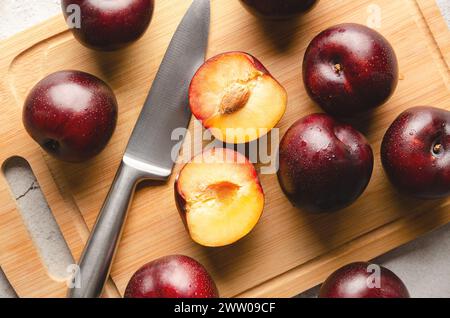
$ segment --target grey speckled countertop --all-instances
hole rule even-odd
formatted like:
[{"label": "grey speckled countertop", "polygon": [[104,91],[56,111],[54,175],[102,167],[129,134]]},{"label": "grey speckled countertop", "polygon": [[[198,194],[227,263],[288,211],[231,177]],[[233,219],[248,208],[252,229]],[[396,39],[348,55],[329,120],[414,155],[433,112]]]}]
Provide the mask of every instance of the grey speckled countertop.
[{"label": "grey speckled countertop", "polygon": [[[391,269],[404,280],[413,297],[450,297],[450,224],[376,259],[375,261]],[[27,172],[26,164],[22,162],[10,162],[6,175],[21,207],[29,212],[24,213],[25,222],[29,224],[34,239],[49,270],[55,275],[64,275],[67,265],[73,262],[72,258],[59,232],[55,227],[55,222],[46,209],[46,204],[42,202],[43,198],[31,174]],[[59,0],[0,0],[0,39],[4,39],[52,16],[60,13]],[[11,297],[15,296],[0,269],[0,297]],[[436,0],[443,14],[450,26],[450,0]],[[317,293],[317,288],[298,296],[302,297],[314,297]]]}]

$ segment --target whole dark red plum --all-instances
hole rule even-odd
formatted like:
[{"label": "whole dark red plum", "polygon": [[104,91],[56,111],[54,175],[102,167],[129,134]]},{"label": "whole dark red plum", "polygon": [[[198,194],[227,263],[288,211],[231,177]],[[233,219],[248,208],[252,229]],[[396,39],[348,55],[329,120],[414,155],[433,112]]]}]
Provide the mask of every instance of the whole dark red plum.
[{"label": "whole dark red plum", "polygon": [[116,98],[110,87],[100,79],[90,74],[78,71],[60,71],[47,76],[33,87],[26,99],[23,110],[23,123],[30,136],[49,154],[61,160],[72,162],[80,162],[92,158],[103,150],[112,136],[117,123],[118,107]]},{"label": "whole dark red plum", "polygon": [[384,169],[391,182],[402,192],[419,198],[430,199],[444,198],[450,196],[450,112],[446,110],[432,107],[414,107],[403,112],[392,124],[384,136],[381,151],[381,157]]},{"label": "whole dark red plum", "polygon": [[149,26],[151,21],[154,9],[154,0],[62,0],[61,5],[65,18],[70,20],[71,24],[74,20],[73,15],[73,5],[78,6],[81,16],[81,26],[79,27],[70,25],[74,35],[79,42],[88,47],[94,49],[108,51],[119,49],[124,47],[138,40],[145,32]]},{"label": "whole dark red plum", "polygon": [[240,0],[243,5],[252,13],[256,15],[264,18],[273,19],[284,19],[293,17],[306,12],[310,10],[318,1],[318,0],[252,0]]},{"label": "whole dark red plum", "polygon": [[305,53],[303,64],[303,78],[306,90],[310,97],[329,114],[345,117],[349,117],[372,109],[382,105],[389,99],[396,89],[398,82],[398,62],[394,50],[388,41],[379,33],[365,26],[357,24],[342,24],[330,28],[322,32],[312,40]]},{"label": "whole dark red plum", "polygon": [[202,265],[190,257],[179,255],[171,255],[155,260],[141,267],[131,278],[126,288],[125,294],[125,298],[215,298],[219,297],[216,285],[207,271]]},{"label": "whole dark red plum", "polygon": [[387,268],[378,265],[362,262],[357,262],[345,266],[339,269],[329,276],[322,286],[319,293],[319,298],[409,298],[410,296],[406,287],[399,277]]},{"label": "whole dark red plum", "polygon": [[371,178],[374,162],[372,149],[362,134],[349,125],[340,123],[328,115],[324,114],[313,114],[299,120],[291,126],[281,141],[279,155],[280,164],[278,174],[280,184],[284,192],[294,205],[313,211],[332,211],[341,209],[351,204],[363,193]]}]

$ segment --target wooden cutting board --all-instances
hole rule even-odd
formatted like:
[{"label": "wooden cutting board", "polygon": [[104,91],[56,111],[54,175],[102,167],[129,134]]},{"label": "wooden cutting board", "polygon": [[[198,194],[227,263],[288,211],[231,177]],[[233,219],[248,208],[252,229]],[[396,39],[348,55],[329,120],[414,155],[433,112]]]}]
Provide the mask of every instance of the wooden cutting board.
[{"label": "wooden cutting board", "polygon": [[[212,0],[212,26],[208,56],[231,50],[246,51],[258,57],[286,88],[289,95],[288,110],[279,125],[282,135],[292,123],[303,116],[321,110],[307,97],[301,78],[301,62],[308,43],[320,31],[334,24],[345,22],[367,23],[372,21],[393,45],[398,55],[402,80],[393,98],[369,118],[359,118],[355,123],[367,136],[375,151],[376,161],[374,175],[364,195],[351,207],[332,215],[312,215],[292,207],[282,193],[275,175],[262,175],[261,179],[266,195],[265,213],[253,232],[235,245],[213,249],[200,247],[191,241],[178,215],[173,198],[173,182],[179,166],[167,184],[145,184],[140,187],[133,203],[114,265],[106,294],[113,297],[122,294],[131,275],[143,264],[163,255],[179,253],[194,257],[206,266],[216,281],[222,296],[258,297],[293,296],[321,282],[333,270],[351,261],[371,259],[450,221],[450,199],[424,202],[401,196],[387,182],[380,165],[379,150],[382,137],[388,126],[400,112],[411,106],[428,105],[450,109],[449,73],[450,57],[450,33],[434,0],[321,1],[312,12],[296,20],[277,22],[262,21],[248,14],[237,0]],[[60,16],[0,43],[0,157],[1,163],[13,156],[21,156],[29,161],[74,257],[78,258],[110,185],[132,129],[167,46],[190,1],[180,0],[159,0],[154,19],[145,37],[127,49],[113,53],[99,53],[86,49],[74,40]],[[45,75],[63,69],[77,69],[93,73],[108,82],[116,92],[120,106],[119,122],[111,143],[101,155],[85,164],[64,164],[46,156],[24,131],[21,121],[21,109],[28,90]],[[21,297],[64,297],[66,288],[63,280],[49,276],[22,221],[5,179],[0,177],[0,265]]]}]

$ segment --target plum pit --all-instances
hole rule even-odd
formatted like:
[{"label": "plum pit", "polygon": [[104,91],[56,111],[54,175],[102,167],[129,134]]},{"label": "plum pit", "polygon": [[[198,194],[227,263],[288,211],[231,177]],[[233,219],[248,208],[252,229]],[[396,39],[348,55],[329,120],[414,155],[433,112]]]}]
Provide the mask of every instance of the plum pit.
[{"label": "plum pit", "polygon": [[235,112],[243,108],[247,103],[250,97],[250,91],[248,85],[238,83],[234,83],[228,87],[222,99],[220,107],[220,114],[230,114]]}]

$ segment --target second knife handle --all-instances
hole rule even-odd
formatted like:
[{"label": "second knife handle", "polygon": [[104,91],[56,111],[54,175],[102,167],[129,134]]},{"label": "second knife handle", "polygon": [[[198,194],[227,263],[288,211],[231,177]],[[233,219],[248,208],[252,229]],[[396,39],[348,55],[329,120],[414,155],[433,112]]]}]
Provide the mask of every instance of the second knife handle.
[{"label": "second knife handle", "polygon": [[109,274],[114,257],[122,232],[127,215],[128,209],[134,193],[135,188],[139,178],[139,173],[133,167],[129,166],[122,162],[118,170],[113,183],[110,189],[81,257],[79,263],[78,273],[75,278],[80,280],[74,283],[74,288],[69,289],[68,293],[68,297],[73,298],[93,298],[100,297]]}]

